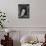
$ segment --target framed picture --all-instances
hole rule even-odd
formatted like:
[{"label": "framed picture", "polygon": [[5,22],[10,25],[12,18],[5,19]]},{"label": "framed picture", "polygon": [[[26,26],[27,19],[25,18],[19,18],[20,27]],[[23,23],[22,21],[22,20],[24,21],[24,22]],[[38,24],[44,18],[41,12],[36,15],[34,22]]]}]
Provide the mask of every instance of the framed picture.
[{"label": "framed picture", "polygon": [[18,18],[29,18],[29,4],[18,4]]}]

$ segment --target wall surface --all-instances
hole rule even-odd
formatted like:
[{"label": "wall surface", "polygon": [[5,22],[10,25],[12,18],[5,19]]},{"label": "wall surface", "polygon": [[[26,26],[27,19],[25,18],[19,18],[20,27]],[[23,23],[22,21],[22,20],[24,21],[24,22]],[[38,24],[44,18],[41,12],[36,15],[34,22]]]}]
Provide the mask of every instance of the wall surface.
[{"label": "wall surface", "polygon": [[[0,10],[4,11],[4,13],[5,11],[7,16],[8,22],[6,23],[6,27],[46,27],[46,0],[23,0],[25,1],[21,0],[0,0]],[[24,4],[22,3],[26,4],[30,4],[30,18],[28,19],[19,19],[18,16],[18,4]]]}]

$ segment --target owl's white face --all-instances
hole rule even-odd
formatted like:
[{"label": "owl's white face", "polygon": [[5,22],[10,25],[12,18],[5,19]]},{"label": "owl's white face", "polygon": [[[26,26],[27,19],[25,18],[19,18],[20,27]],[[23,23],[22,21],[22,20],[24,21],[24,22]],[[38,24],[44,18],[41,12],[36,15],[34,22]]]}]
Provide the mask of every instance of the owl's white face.
[{"label": "owl's white face", "polygon": [[25,13],[25,9],[23,9],[21,13],[21,15],[22,17]]}]

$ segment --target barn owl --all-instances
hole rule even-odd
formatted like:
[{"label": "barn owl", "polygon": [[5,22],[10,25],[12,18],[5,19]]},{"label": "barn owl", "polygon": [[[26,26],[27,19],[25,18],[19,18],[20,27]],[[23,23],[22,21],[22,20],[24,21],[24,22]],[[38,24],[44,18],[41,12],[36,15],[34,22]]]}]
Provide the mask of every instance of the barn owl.
[{"label": "barn owl", "polygon": [[21,16],[24,16],[25,13],[25,9],[23,9],[21,13]]}]

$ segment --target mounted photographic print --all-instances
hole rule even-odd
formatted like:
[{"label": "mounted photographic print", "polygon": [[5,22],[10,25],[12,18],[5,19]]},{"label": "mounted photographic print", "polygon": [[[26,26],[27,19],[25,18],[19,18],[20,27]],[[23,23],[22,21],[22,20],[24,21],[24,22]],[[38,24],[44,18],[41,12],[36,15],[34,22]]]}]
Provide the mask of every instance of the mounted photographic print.
[{"label": "mounted photographic print", "polygon": [[18,18],[29,18],[29,4],[18,4]]}]

